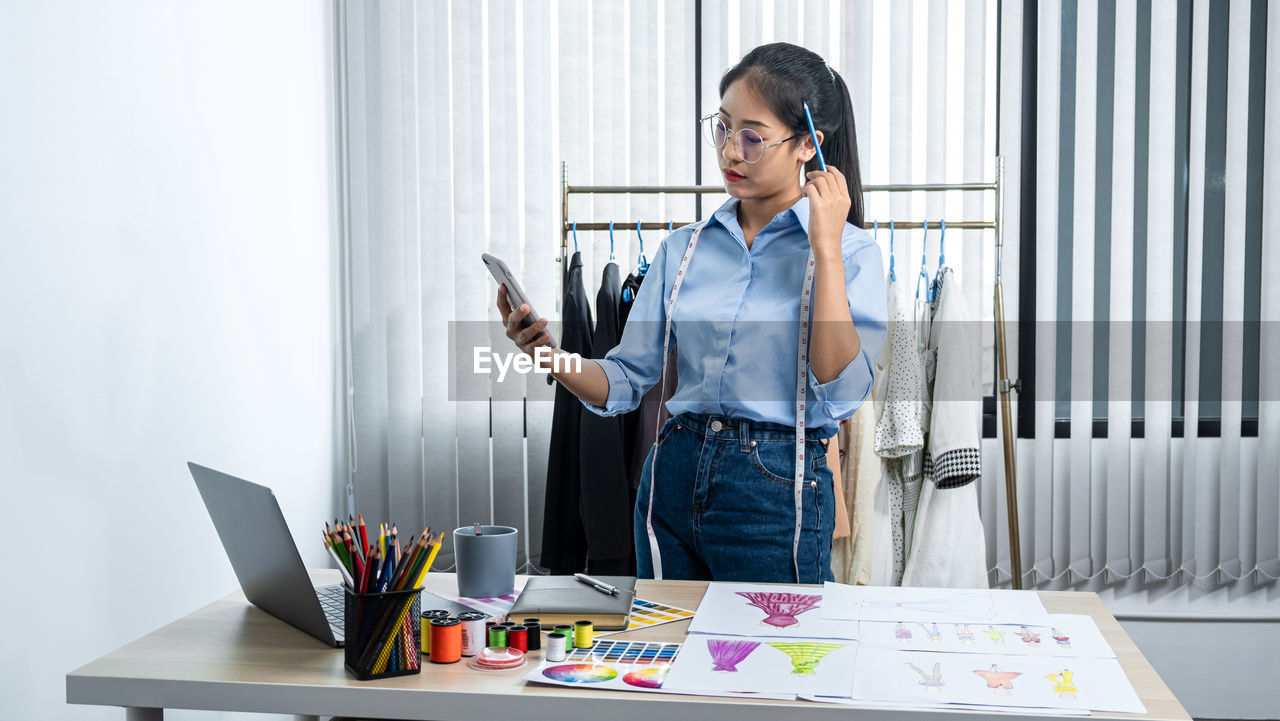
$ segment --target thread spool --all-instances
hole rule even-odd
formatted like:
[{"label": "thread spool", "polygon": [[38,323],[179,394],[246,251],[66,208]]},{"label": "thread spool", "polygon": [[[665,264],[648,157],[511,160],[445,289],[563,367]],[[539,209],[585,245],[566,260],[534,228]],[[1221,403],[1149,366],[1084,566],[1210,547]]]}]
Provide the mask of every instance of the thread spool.
[{"label": "thread spool", "polygon": [[436,618],[431,621],[431,649],[430,660],[434,663],[455,663],[461,659],[462,639],[462,623],[456,618]]},{"label": "thread spool", "polygon": [[588,620],[580,620],[575,623],[574,628],[574,644],[575,648],[585,649],[593,646],[594,640],[593,623]]},{"label": "thread spool", "polygon": [[565,625],[561,624],[553,627],[552,631],[562,633],[565,639],[566,655],[572,650],[574,635],[574,627],[571,625]]},{"label": "thread spool", "polygon": [[528,627],[535,625],[540,625],[540,618],[526,618],[522,620],[521,625]]},{"label": "thread spool", "polygon": [[447,610],[437,609],[423,611],[421,614],[420,635],[420,650],[422,655],[430,655],[430,627],[431,621],[437,618],[448,618],[450,614]]},{"label": "thread spool", "polygon": [[545,660],[555,662],[564,661],[566,657],[566,647],[568,639],[561,631],[552,631],[548,636],[548,641],[545,653]]},{"label": "thread spool", "polygon": [[528,651],[542,650],[542,633],[540,624],[535,618],[531,624],[526,620],[524,625],[527,629],[527,639]]},{"label": "thread spool", "polygon": [[498,623],[488,629],[487,646],[493,648],[504,649],[508,647],[508,629]]},{"label": "thread spool", "polygon": [[476,656],[485,647],[487,642],[486,617],[482,612],[464,612],[457,615],[462,627],[462,656]]},{"label": "thread spool", "polygon": [[508,646],[524,652],[528,652],[528,629],[520,624],[508,629]]}]

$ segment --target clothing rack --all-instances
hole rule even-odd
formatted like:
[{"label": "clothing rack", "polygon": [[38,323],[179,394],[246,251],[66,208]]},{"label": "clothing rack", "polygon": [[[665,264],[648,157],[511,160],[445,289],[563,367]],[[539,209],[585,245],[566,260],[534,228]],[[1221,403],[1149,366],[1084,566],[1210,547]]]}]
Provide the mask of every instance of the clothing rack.
[{"label": "clothing rack", "polygon": [[[994,182],[863,185],[863,193],[946,192],[993,192],[995,202],[995,217],[990,220],[946,220],[946,228],[993,230],[995,241],[994,313],[997,369],[996,390],[998,394],[1003,437],[1003,451],[1012,583],[1014,589],[1022,589],[1020,541],[1017,507],[1016,478],[1010,393],[1021,386],[1008,377],[1002,281],[1004,193],[1004,158],[997,156]],[[725,194],[724,186],[717,185],[669,186],[586,185],[578,186],[568,184],[567,163],[561,162],[562,219],[559,263],[567,263],[569,258],[568,238],[573,230],[594,231],[619,229],[662,230],[687,225],[695,221],[676,222],[610,221],[575,222],[570,220],[569,196],[579,194]],[[903,230],[922,229],[927,221],[895,221],[894,228]],[[864,229],[870,229],[872,224],[864,220]],[[933,221],[929,224],[939,228],[939,222]]]}]

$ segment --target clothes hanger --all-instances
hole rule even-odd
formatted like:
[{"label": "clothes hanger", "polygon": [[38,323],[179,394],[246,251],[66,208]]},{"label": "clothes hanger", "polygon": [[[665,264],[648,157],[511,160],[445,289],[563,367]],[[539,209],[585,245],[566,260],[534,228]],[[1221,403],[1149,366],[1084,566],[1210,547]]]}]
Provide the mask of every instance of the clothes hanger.
[{"label": "clothes hanger", "polygon": [[577,253],[579,252],[578,242],[577,233],[576,235],[577,227],[577,221],[574,220],[572,230],[574,245],[574,252]]},{"label": "clothes hanger", "polygon": [[639,241],[639,251],[637,272],[640,277],[644,277],[649,269],[649,263],[644,253],[644,242],[641,233],[641,222],[637,220],[636,227],[637,237]]},{"label": "clothes hanger", "polygon": [[945,265],[945,220],[940,220],[939,253],[938,266],[934,277],[931,298],[936,296],[938,291],[943,269]]},{"label": "clothes hanger", "polygon": [[[889,278],[891,282],[896,282],[896,271],[895,267],[896,263],[894,247],[894,221],[890,220],[890,253]],[[878,244],[878,220],[873,222],[873,238]]]},{"label": "clothes hanger", "polygon": [[927,271],[927,242],[928,220],[923,222],[923,231],[922,256],[920,269],[918,275],[915,296],[918,302],[920,298],[921,280],[923,280],[926,293],[925,301],[929,303],[932,303],[932,281]]},{"label": "clothes hanger", "polygon": [[610,221],[609,225],[610,247],[609,261],[611,262],[615,260],[614,243],[614,221]]}]

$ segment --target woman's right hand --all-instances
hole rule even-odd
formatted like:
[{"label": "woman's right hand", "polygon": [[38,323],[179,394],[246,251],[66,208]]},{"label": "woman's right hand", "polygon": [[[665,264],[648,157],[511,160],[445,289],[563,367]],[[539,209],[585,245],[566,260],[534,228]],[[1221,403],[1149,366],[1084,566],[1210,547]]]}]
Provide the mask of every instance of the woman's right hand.
[{"label": "woman's right hand", "polygon": [[549,333],[544,332],[548,322],[546,318],[542,318],[527,327],[521,328],[523,320],[531,311],[527,304],[523,304],[518,308],[512,308],[507,296],[505,286],[499,284],[497,296],[497,307],[504,323],[506,335],[525,353],[536,360],[535,351],[537,347],[551,344],[551,337]]}]

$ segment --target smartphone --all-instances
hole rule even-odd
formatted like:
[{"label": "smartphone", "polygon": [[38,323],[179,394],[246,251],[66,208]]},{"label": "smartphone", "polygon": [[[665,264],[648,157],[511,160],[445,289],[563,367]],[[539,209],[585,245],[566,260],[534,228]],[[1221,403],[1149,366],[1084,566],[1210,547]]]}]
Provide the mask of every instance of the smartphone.
[{"label": "smartphone", "polygon": [[[482,260],[495,280],[507,290],[507,298],[513,309],[518,308],[523,304],[529,305],[530,311],[524,318],[521,327],[528,327],[540,319],[533,306],[517,280],[502,260],[487,253],[482,253]],[[552,348],[558,347],[554,337],[547,333]]]}]

